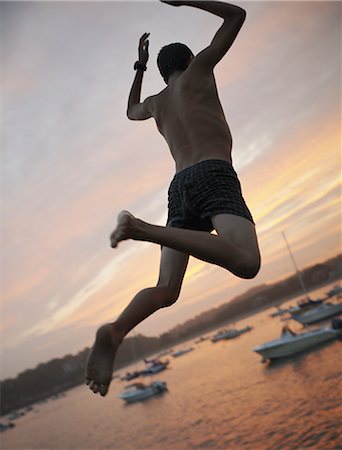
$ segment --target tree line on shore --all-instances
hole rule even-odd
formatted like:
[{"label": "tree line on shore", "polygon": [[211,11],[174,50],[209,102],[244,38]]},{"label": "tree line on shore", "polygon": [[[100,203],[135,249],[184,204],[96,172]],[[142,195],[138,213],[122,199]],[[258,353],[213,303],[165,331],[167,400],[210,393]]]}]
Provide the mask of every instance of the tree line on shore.
[{"label": "tree line on shore", "polygon": [[[218,307],[202,313],[162,334],[158,337],[148,337],[141,335],[126,338],[119,349],[114,368],[118,370],[133,362],[139,353],[139,359],[157,353],[178,343],[204,333],[213,328],[228,322],[237,320],[241,317],[273,304],[278,303],[301,293],[301,287],[297,275],[293,275],[283,280],[270,284],[264,284],[251,289]],[[56,358],[44,363],[39,364],[36,368],[25,370],[16,377],[1,382],[1,414],[6,414],[10,412],[38,402],[84,383],[84,371],[89,348],[86,348],[75,355],[67,355],[62,358]],[[341,279],[342,271],[342,254],[324,262],[307,268],[302,271],[302,276],[305,284],[309,290],[322,285]]]}]

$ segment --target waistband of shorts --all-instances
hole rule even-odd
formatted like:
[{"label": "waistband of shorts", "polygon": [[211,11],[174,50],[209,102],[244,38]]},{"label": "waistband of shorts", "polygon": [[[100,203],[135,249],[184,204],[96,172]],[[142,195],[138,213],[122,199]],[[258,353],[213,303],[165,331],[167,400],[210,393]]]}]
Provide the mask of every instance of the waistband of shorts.
[{"label": "waistband of shorts", "polygon": [[218,166],[230,168],[229,169],[234,171],[234,169],[232,165],[229,161],[225,160],[217,159],[207,159],[198,162],[181,170],[178,172],[176,172],[175,177],[184,175],[195,170],[201,166],[214,167],[214,166],[218,167],[220,167]]}]

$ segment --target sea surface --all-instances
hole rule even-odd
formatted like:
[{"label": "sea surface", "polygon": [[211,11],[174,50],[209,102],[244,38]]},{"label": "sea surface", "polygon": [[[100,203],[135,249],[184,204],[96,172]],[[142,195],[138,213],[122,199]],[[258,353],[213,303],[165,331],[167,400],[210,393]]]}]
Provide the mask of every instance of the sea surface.
[{"label": "sea surface", "polygon": [[[31,450],[35,449],[120,450],[183,450],[187,449],[242,450],[299,450],[306,449],[329,450],[342,450],[342,342],[337,340],[320,346],[314,350],[272,364],[261,364],[261,356],[251,351],[255,346],[279,337],[283,323],[280,317],[271,318],[270,314],[276,308],[270,308],[233,324],[238,328],[250,325],[254,329],[235,339],[213,343],[208,340],[196,345],[193,340],[177,347],[194,346],[194,351],[177,358],[170,357],[170,368],[153,377],[167,382],[169,391],[161,396],[150,399],[142,403],[127,405],[117,397],[126,383],[115,379],[108,394],[105,398],[92,394],[85,385],[66,392],[66,396],[34,406],[34,410],[16,420],[16,427],[1,434],[1,449]],[[321,290],[310,293],[312,298],[316,298],[331,287],[327,286]],[[144,364],[140,363],[131,366],[122,371],[142,369]],[[295,331],[301,330],[303,326],[291,320],[290,325]],[[281,306],[296,304],[296,299],[292,299]],[[149,382],[150,378],[140,379]]]}]

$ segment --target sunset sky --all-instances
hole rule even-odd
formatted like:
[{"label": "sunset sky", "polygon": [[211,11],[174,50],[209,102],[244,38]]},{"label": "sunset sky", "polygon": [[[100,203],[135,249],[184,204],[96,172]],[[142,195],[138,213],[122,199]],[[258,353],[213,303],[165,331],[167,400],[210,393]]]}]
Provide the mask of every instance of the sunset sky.
[{"label": "sunset sky", "polygon": [[[172,42],[184,42],[196,53],[208,46],[222,19],[190,7],[175,8],[156,1],[122,2],[1,2],[2,56],[1,88],[4,107],[2,128],[4,148],[2,160],[2,271],[3,279],[1,317],[2,362],[1,379],[50,359],[79,351],[92,344],[95,329],[104,322],[113,320],[140,289],[154,285],[157,281],[160,251],[156,244],[123,241],[115,251],[109,246],[109,235],[115,227],[117,214],[125,208],[144,220],[161,225],[166,224],[167,190],[174,173],[174,164],[164,140],[158,133],[153,120],[133,122],[126,118],[127,97],[134,77],[133,65],[137,58],[138,39],[145,32],[150,32],[150,58],[143,82],[143,98],[162,90],[165,86],[156,66],[156,57],[161,47]],[[294,270],[280,232],[285,231],[300,268],[333,256],[341,251],[340,181],[341,109],[341,2],[238,2],[247,12],[247,19],[230,51],[215,69],[220,98],[233,135],[233,162],[241,181],[244,195],[256,222],[263,264],[259,275],[254,280],[241,280],[222,269],[191,258],[181,297],[176,305],[158,312],[138,327],[137,332],[155,336],[200,313],[229,300],[250,288],[291,274]]]}]

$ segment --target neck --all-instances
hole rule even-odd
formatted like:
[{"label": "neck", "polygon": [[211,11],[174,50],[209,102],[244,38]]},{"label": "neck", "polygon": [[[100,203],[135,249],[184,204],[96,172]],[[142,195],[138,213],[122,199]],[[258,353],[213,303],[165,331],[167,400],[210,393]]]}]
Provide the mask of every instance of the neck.
[{"label": "neck", "polygon": [[183,73],[183,71],[177,71],[175,72],[169,77],[168,84],[169,85],[173,84]]}]

